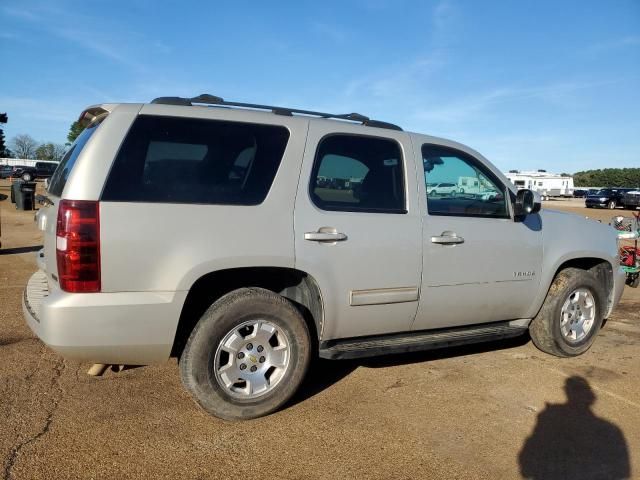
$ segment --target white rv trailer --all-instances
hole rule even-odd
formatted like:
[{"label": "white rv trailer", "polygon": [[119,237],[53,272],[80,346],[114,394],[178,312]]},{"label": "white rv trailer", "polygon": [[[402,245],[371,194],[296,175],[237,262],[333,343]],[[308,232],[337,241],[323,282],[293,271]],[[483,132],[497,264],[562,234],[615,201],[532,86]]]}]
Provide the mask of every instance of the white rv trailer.
[{"label": "white rv trailer", "polygon": [[545,199],[552,197],[572,197],[574,192],[574,185],[572,176],[564,176],[547,172],[545,170],[531,171],[518,171],[512,170],[505,174],[510,181],[519,189],[529,189],[537,192]]}]

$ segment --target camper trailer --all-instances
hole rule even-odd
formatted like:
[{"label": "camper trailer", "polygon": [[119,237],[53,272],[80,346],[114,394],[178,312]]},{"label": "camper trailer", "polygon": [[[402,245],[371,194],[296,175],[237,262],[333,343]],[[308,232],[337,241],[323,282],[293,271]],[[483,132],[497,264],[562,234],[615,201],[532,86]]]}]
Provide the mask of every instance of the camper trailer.
[{"label": "camper trailer", "polygon": [[538,192],[544,200],[553,197],[572,197],[574,189],[573,177],[550,173],[545,170],[529,171],[522,171],[512,170],[505,174],[510,181],[519,189],[529,189]]}]

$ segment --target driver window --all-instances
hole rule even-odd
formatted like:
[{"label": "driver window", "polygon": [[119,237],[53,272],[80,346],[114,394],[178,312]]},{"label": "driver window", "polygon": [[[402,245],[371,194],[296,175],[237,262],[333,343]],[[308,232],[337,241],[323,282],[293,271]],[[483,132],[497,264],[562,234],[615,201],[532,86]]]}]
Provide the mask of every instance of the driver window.
[{"label": "driver window", "polygon": [[505,218],[509,216],[505,195],[505,188],[499,183],[494,181],[487,175],[483,171],[471,157],[464,153],[450,148],[424,144],[422,148],[424,170],[427,198],[428,214],[434,215],[492,217]]}]

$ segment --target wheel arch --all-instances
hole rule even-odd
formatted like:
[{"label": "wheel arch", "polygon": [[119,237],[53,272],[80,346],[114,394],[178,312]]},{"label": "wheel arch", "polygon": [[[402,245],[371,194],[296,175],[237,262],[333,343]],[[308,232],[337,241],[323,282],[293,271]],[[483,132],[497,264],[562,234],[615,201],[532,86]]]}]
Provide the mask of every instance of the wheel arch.
[{"label": "wheel arch", "polygon": [[610,261],[604,258],[593,256],[585,256],[566,259],[552,270],[553,274],[544,281],[544,288],[540,290],[544,292],[533,315],[534,318],[539,312],[546,298],[552,283],[561,271],[568,268],[577,268],[583,270],[592,272],[596,277],[604,283],[608,303],[605,312],[605,319],[611,311],[614,300],[614,268]]},{"label": "wheel arch", "polygon": [[320,339],[324,322],[324,312],[322,296],[317,282],[312,276],[303,271],[292,268],[260,266],[262,267],[241,267],[218,270],[204,274],[193,283],[190,288],[181,311],[174,337],[171,353],[171,357],[180,357],[189,336],[195,325],[207,309],[217,300],[224,295],[239,288],[248,287],[257,287],[266,289],[277,293],[290,300],[302,314],[309,328],[312,338]]}]

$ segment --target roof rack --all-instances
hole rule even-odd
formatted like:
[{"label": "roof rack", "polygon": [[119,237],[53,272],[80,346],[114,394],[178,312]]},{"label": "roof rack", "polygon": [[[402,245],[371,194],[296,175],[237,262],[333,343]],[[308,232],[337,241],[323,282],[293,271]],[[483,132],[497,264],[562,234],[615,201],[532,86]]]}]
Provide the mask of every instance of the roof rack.
[{"label": "roof rack", "polygon": [[190,98],[178,97],[160,97],[155,99],[150,103],[155,104],[186,106],[193,106],[193,104],[199,104],[223,106],[262,110],[267,110],[279,115],[290,116],[297,114],[317,117],[321,118],[345,120],[360,123],[366,126],[402,131],[401,127],[390,123],[371,119],[363,115],[357,113],[341,114],[334,114],[305,110],[265,105],[226,101],[220,97],[215,96],[208,94],[202,94],[198,96]]}]

